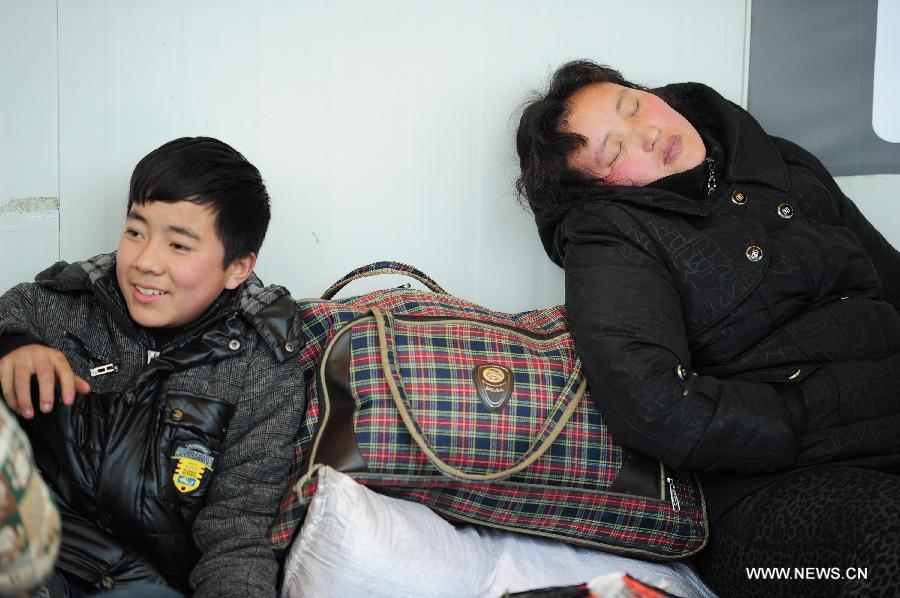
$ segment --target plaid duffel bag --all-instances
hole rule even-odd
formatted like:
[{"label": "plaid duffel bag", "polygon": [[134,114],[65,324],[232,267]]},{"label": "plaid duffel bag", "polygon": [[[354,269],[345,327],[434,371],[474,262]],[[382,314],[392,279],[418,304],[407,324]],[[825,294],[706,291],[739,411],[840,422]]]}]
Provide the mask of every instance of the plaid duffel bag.
[{"label": "plaid duffel bag", "polygon": [[[414,268],[393,262],[380,262],[353,271],[325,292],[323,299],[299,301],[307,343],[300,357],[307,375],[307,415],[298,442],[292,484],[269,538],[277,549],[287,548],[316,489],[316,471],[324,464],[343,472],[376,491],[424,504],[448,519],[533,535],[635,557],[658,560],[685,557],[702,549],[709,534],[701,489],[693,473],[667,469],[661,463],[616,445],[590,397],[567,325],[564,306],[513,314],[496,312],[447,294],[435,282]],[[380,273],[406,273],[426,285],[430,291],[400,287],[333,301],[334,294],[353,279]]]}]

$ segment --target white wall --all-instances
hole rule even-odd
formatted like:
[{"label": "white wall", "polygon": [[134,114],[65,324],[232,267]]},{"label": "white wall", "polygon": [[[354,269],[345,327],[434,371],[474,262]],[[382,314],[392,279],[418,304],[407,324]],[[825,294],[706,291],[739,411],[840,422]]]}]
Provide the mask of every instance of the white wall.
[{"label": "white wall", "polygon": [[[273,200],[273,221],[257,268],[264,280],[286,284],[296,296],[317,295],[343,273],[372,260],[395,259],[418,265],[451,292],[498,309],[515,311],[562,302],[562,274],[544,255],[529,215],[517,205],[511,188],[517,171],[514,147],[515,110],[529,90],[542,87],[554,68],[570,58],[589,57],[616,66],[629,78],[651,85],[680,80],[702,80],[736,101],[743,100],[748,0],[644,0],[635,4],[612,0],[456,0],[452,1],[386,0],[278,1],[0,0],[0,109],[1,201],[18,197],[60,197],[58,255],[70,261],[114,248],[121,228],[130,170],[143,155],[167,140],[184,135],[212,135],[234,145],[261,169]],[[0,215],[3,257],[0,287],[5,288],[53,260],[29,252],[37,236],[13,241],[25,260],[8,266],[10,235]]]},{"label": "white wall", "polygon": [[[900,175],[872,175],[870,176],[852,176],[836,177],[836,181],[846,195],[851,198],[870,221],[892,244],[896,248],[900,249]],[[895,275],[900,276],[899,272]]]},{"label": "white wall", "polygon": [[59,257],[59,202],[58,179],[56,9],[55,2],[44,0],[34,2],[18,1],[12,3],[0,0],[0,293],[16,282],[32,279],[37,270],[54,263]]}]

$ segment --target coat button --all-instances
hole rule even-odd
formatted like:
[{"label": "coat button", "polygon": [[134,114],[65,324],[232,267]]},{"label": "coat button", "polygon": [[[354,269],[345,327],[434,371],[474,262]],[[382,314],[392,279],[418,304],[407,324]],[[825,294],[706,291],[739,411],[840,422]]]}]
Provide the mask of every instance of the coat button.
[{"label": "coat button", "polygon": [[183,418],[184,414],[182,410],[180,409],[174,409],[170,412],[170,416],[173,421],[181,421]]},{"label": "coat button", "polygon": [[241,346],[241,344],[239,340],[235,339],[231,339],[228,344],[228,348],[233,351],[237,351]]},{"label": "coat button", "polygon": [[737,205],[742,205],[746,203],[747,199],[746,195],[742,192],[738,191],[734,191],[731,196],[732,202]]},{"label": "coat button", "polygon": [[680,363],[678,363],[675,368],[675,372],[679,379],[683,381],[687,378],[688,374],[688,370]]},{"label": "coat button", "polygon": [[792,206],[786,203],[783,203],[778,206],[777,212],[779,216],[785,219],[789,219],[793,216],[794,212]]},{"label": "coat button", "polygon": [[295,349],[295,347],[293,343],[289,341],[284,344],[284,349],[289,353],[293,353]]},{"label": "coat button", "polygon": [[763,253],[761,248],[755,245],[750,245],[752,246],[747,247],[745,254],[748,260],[752,262],[757,262],[761,260],[763,256]]},{"label": "coat button", "polygon": [[100,583],[101,587],[105,590],[112,590],[115,585],[114,579],[111,576],[107,575],[102,578]]}]

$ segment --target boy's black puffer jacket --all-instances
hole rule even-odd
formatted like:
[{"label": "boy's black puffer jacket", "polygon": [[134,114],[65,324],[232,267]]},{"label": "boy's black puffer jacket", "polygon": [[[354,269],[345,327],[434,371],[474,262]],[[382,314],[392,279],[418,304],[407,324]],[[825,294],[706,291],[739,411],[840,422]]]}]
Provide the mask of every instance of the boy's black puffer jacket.
[{"label": "boy's black puffer jacket", "polygon": [[115,255],[105,255],[75,264],[60,263],[38,276],[36,283],[17,285],[0,299],[0,339],[6,351],[25,342],[39,342],[63,352],[76,374],[89,381],[93,391],[68,407],[58,402],[50,414],[39,414],[26,424],[42,474],[57,497],[63,521],[63,540],[57,566],[101,590],[142,581],[169,583],[197,596],[274,595],[279,565],[265,537],[284,491],[293,452],[292,444],[303,414],[303,379],[295,358],[302,342],[293,299],[283,287],[263,287],[255,275],[162,347],[155,347],[152,333],[133,324],[115,287]]}]

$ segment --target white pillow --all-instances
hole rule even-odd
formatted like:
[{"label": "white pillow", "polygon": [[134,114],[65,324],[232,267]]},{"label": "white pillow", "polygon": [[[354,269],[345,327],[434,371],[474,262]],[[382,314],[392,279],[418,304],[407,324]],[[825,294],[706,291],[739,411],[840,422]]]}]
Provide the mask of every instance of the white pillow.
[{"label": "white pillow", "polygon": [[285,567],[282,598],[318,598],[358,596],[392,598],[410,596],[425,598],[500,597],[506,591],[513,592],[552,586],[582,583],[609,572],[623,572],[678,596],[707,598],[714,597],[685,562],[651,563],[522,535],[471,526],[454,526],[423,505],[379,494],[359,484],[350,477],[324,466],[318,473],[318,487],[300,532],[291,549]]}]

